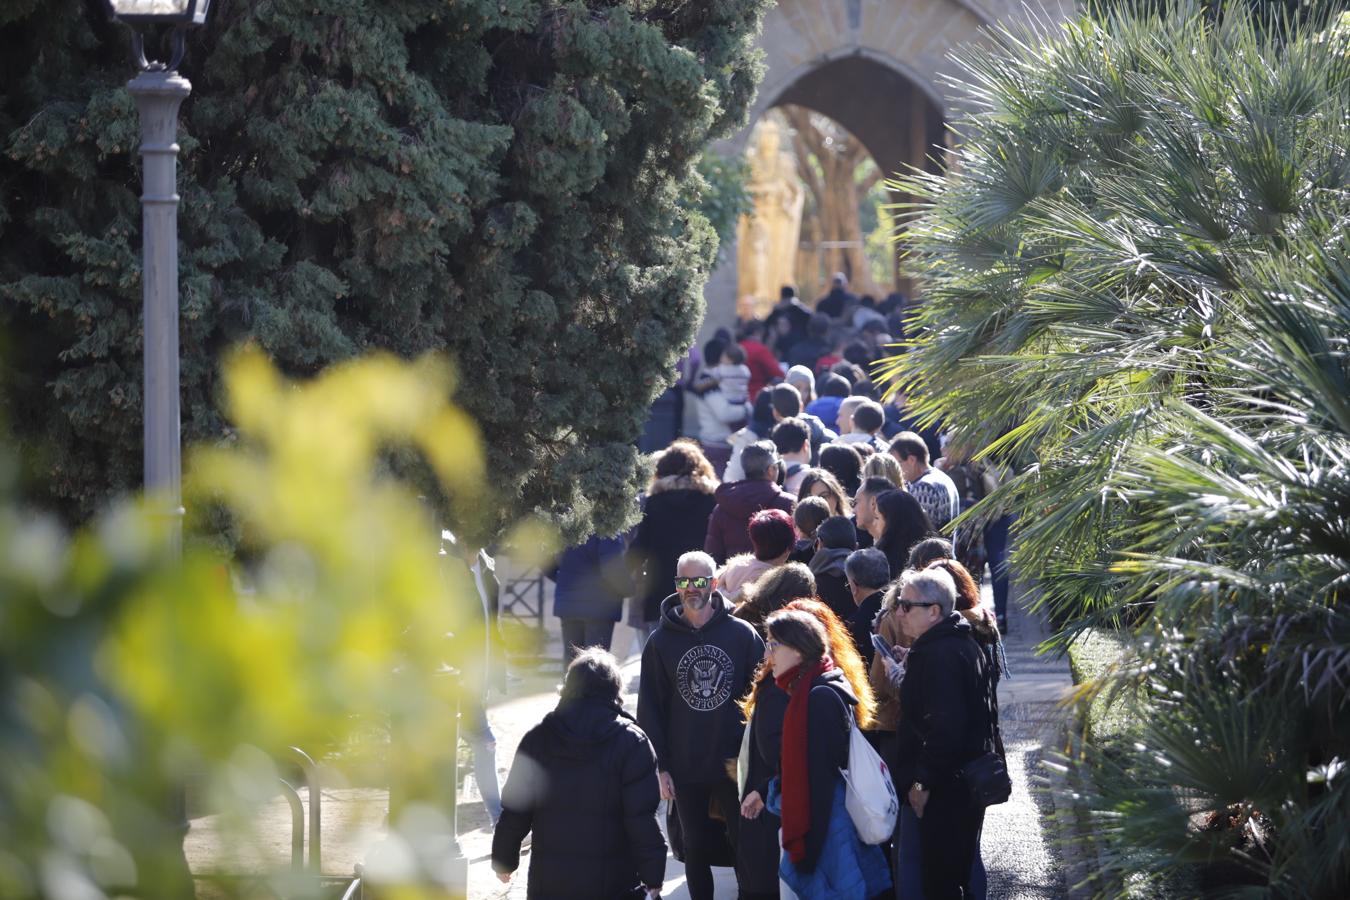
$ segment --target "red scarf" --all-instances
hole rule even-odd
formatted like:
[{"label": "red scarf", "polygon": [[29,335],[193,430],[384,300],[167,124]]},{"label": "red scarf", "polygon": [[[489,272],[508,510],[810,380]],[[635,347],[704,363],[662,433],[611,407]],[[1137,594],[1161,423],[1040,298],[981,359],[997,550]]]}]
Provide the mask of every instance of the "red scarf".
[{"label": "red scarf", "polygon": [[790,696],[785,716],[782,738],[781,768],[782,772],[781,801],[782,845],[794,863],[801,863],[806,857],[806,836],[810,827],[810,787],[808,767],[808,718],[809,694],[815,677],[836,668],[827,654],[818,663],[804,669],[801,664],[774,680]]}]

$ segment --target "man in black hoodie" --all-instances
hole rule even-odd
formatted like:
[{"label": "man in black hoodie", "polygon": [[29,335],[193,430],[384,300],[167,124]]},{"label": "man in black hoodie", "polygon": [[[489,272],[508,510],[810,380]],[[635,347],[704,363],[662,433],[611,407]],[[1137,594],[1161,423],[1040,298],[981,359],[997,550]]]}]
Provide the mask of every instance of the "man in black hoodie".
[{"label": "man in black hoodie", "polygon": [[730,615],[731,606],[716,588],[715,563],[707,553],[695,551],[682,555],[676,567],[675,594],[664,600],[660,624],[643,649],[637,720],[650,739],[656,753],[662,798],[674,801],[685,843],[687,883],[691,900],[713,900],[713,884],[709,855],[720,842],[720,824],[709,819],[709,804],[714,801],[724,817],[728,840],[735,846],[739,804],[736,787],[727,770],[727,761],[738,756],[743,727],[738,702],[749,689],[753,673],[763,657],[764,641],[751,625]]},{"label": "man in black hoodie", "polygon": [[902,581],[899,608],[902,629],[913,641],[907,657],[900,693],[896,787],[919,821],[919,839],[924,897],[936,900],[970,897],[969,876],[978,847],[985,809],[972,803],[967,789],[958,776],[963,765],[996,748],[996,711],[990,667],[967,621],[954,610],[956,587],[950,575],[938,568],[907,573]]},{"label": "man in black hoodie", "polygon": [[491,860],[501,882],[509,882],[520,861],[520,847],[527,833],[534,832],[527,897],[585,900],[630,897],[645,889],[648,896],[659,895],[663,881],[667,849],[656,819],[659,798],[655,759],[649,740],[620,704],[621,674],[612,655],[594,647],[579,654],[569,666],[558,706],[523,737],[503,792],[503,813],[494,831]]}]

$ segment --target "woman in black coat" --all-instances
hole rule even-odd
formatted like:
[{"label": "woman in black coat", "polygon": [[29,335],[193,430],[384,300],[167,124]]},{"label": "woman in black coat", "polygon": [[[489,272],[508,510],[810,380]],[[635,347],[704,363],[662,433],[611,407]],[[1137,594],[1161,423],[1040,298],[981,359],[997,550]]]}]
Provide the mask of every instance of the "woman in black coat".
[{"label": "woman in black coat", "polygon": [[527,895],[532,900],[616,900],[659,893],[663,883],[667,848],[655,817],[660,798],[654,750],[642,729],[620,706],[621,674],[612,654],[593,647],[579,654],[568,669],[558,707],[523,737],[502,794],[503,812],[493,834],[492,867],[504,883],[519,866],[521,843],[533,831]]},{"label": "woman in black coat", "polygon": [[929,518],[913,495],[902,489],[898,489],[880,494],[876,497],[877,511],[883,522],[882,534],[875,546],[885,554],[894,576],[904,571],[908,565],[910,550],[923,539],[937,535]]},{"label": "woman in black coat", "polygon": [[703,549],[709,518],[716,503],[713,495],[718,483],[711,465],[697,445],[683,440],[672,443],[658,458],[641,522],[627,552],[629,565],[642,596],[642,620],[629,623],[650,633],[659,620],[661,602],[674,592],[673,582],[679,557],[685,552]]},{"label": "woman in black coat", "polygon": [[750,736],[741,800],[739,832],[736,868],[741,900],[768,900],[779,897],[779,868],[781,852],[779,841],[780,818],[765,808],[770,781],[779,773],[783,721],[789,697],[775,683],[768,666],[764,664],[756,675],[755,688],[743,703]]}]

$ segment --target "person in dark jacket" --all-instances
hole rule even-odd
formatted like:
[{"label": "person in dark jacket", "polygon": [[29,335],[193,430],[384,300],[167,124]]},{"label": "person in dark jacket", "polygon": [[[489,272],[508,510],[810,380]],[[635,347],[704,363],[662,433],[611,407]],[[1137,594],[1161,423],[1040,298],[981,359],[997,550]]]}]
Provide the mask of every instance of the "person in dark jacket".
[{"label": "person in dark jacket", "polygon": [[774,681],[772,672],[766,661],[757,672],[754,688],[741,705],[750,734],[746,765],[743,771],[738,770],[741,803],[737,857],[737,879],[740,886],[740,900],[776,900],[780,895],[778,873],[781,855],[779,840],[780,818],[765,808],[770,783],[779,773],[783,721],[789,697]]},{"label": "person in dark jacket", "polygon": [[892,882],[881,848],[862,844],[845,807],[845,784],[839,769],[848,767],[850,732],[858,700],[844,673],[831,660],[826,629],[816,617],[802,610],[786,609],[772,614],[766,622],[769,660],[775,683],[788,697],[782,728],[779,791],[765,805],[780,816],[783,853],[779,874],[801,900],[867,900],[890,888]]},{"label": "person in dark jacket", "polygon": [[[936,900],[971,897],[970,879],[984,818],[984,809],[972,803],[958,775],[961,767],[996,748],[997,709],[989,663],[966,620],[955,609],[957,590],[951,575],[940,569],[907,572],[901,582],[898,608],[904,633],[912,639],[900,688],[900,712],[895,783],[902,798],[917,820],[924,897]],[[905,823],[914,819],[903,819],[900,842],[905,843]]]},{"label": "person in dark jacket", "polygon": [[755,513],[765,509],[779,509],[791,515],[795,498],[781,489],[776,482],[778,459],[774,445],[768,441],[758,441],[746,447],[740,457],[745,476],[744,480],[720,486],[715,493],[716,505],[708,519],[703,549],[720,565],[733,556],[754,551],[748,532],[749,520]]},{"label": "person in dark jacket", "polygon": [[[714,561],[704,552],[685,553],[677,563],[676,593],[664,601],[660,626],[643,649],[637,710],[639,722],[650,738],[657,757],[662,798],[674,801],[685,843],[686,878],[692,900],[713,900],[713,885],[710,857],[722,840],[718,829],[724,829],[734,851],[736,843],[739,797],[725,766],[738,755],[743,729],[737,702],[748,690],[754,670],[763,656],[763,641],[752,626],[730,615],[731,608],[716,587]],[[709,815],[710,804],[716,804],[726,823],[714,822]]]},{"label": "person in dark jacket", "polygon": [[887,556],[892,572],[902,572],[906,566],[911,548],[920,541],[936,534],[932,524],[917,499],[903,489],[880,493],[875,499],[879,528],[879,537],[874,545]]},{"label": "person in dark jacket", "polygon": [[560,619],[564,650],[564,666],[570,665],[580,648],[595,646],[608,650],[612,640],[614,626],[622,616],[623,601],[631,586],[623,561],[624,541],[620,536],[606,538],[594,535],[580,545],[565,549],[550,576],[555,582],[553,612]]},{"label": "person in dark jacket", "polygon": [[831,324],[830,318],[826,315],[814,312],[808,322],[806,337],[793,344],[787,353],[785,361],[791,366],[801,365],[815,372],[818,359],[830,352],[831,348],[827,340]]},{"label": "person in dark jacket", "polygon": [[881,607],[886,587],[890,580],[890,566],[883,553],[875,548],[866,548],[850,553],[846,560],[845,569],[848,585],[855,607],[853,611],[845,620],[856,647],[866,666],[871,670],[875,647],[872,640],[873,626]]},{"label": "person in dark jacket", "polygon": [[716,504],[714,497],[718,484],[711,465],[697,445],[682,439],[671,444],[657,459],[641,522],[627,551],[627,559],[640,600],[642,615],[633,617],[632,624],[648,635],[657,627],[662,601],[669,595],[680,554],[703,548],[709,518]]},{"label": "person in dark jacket", "polygon": [[594,648],[580,653],[568,668],[558,707],[523,737],[503,791],[503,814],[493,833],[491,863],[500,880],[507,883],[519,865],[521,845],[527,834],[533,833],[527,896],[533,900],[605,900],[658,895],[663,883],[667,848],[656,819],[659,795],[655,754],[646,735],[620,705],[621,673],[610,653]]},{"label": "person in dark jacket", "polygon": [[816,302],[816,313],[826,315],[835,320],[841,320],[850,315],[859,304],[859,298],[848,290],[848,283],[847,276],[841,272],[832,275],[830,291]]},{"label": "person in dark jacket", "polygon": [[800,299],[794,286],[784,285],[780,290],[780,300],[766,319],[766,323],[774,340],[777,353],[780,357],[784,356],[796,342],[805,338],[808,324],[813,312]]},{"label": "person in dark jacket", "polygon": [[816,531],[816,551],[808,565],[815,578],[818,596],[842,621],[846,621],[856,609],[851,592],[848,587],[845,565],[848,556],[857,549],[857,535],[852,522],[847,517],[837,516],[826,520]]}]

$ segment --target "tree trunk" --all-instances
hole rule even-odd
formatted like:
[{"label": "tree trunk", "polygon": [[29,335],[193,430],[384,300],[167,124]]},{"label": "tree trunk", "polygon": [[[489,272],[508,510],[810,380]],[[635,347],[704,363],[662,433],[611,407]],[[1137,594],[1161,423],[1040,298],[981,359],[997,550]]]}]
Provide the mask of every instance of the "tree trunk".
[{"label": "tree trunk", "polygon": [[855,293],[879,295],[880,291],[873,280],[865,250],[860,214],[860,200],[879,174],[868,175],[861,183],[856,172],[869,155],[856,138],[837,126],[826,131],[809,111],[801,107],[787,106],[782,109],[793,131],[793,143],[805,183],[814,200],[818,227],[818,242],[839,245],[824,248],[821,254],[827,277],[835,272],[843,272],[849,279],[851,288]]}]

